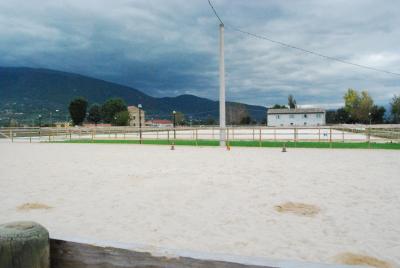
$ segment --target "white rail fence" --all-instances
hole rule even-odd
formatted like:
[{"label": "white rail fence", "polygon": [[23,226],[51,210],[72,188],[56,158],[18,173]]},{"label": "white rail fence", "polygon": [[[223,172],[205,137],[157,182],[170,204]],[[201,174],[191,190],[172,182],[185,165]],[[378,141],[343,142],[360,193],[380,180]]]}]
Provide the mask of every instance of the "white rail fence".
[{"label": "white rail fence", "polygon": [[[13,142],[46,142],[76,140],[163,140],[169,141],[178,140],[219,140],[219,127],[181,127],[171,128],[103,127],[80,127],[58,128],[0,128],[0,139],[9,140]],[[302,141],[317,142],[400,142],[400,125],[376,125],[372,126],[352,125],[338,125],[334,126],[308,127],[276,127],[254,126],[235,126],[226,128],[226,141],[289,141],[298,142]]]}]

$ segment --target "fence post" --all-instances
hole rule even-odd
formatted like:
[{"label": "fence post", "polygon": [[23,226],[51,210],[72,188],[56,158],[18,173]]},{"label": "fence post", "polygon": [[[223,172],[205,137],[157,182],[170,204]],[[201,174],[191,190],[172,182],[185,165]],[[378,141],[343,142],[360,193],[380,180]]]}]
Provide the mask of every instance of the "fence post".
[{"label": "fence post", "polygon": [[318,128],[318,142],[320,142],[320,125]]},{"label": "fence post", "polygon": [[262,147],[262,131],[260,127],[259,132],[259,147]]},{"label": "fence post", "polygon": [[274,128],[274,141],[276,141],[276,128]]},{"label": "fence post", "polygon": [[330,139],[329,137],[330,143],[330,148],[332,148],[332,127],[330,127]]},{"label": "fence post", "polygon": [[370,144],[371,134],[371,128],[365,128],[367,129],[368,137],[368,148],[370,149],[371,148]]},{"label": "fence post", "polygon": [[196,146],[198,146],[198,129],[195,130]]},{"label": "fence post", "polygon": [[229,137],[229,129],[227,126],[226,131],[227,139],[226,143],[229,147],[230,146]]},{"label": "fence post", "polygon": [[168,131],[167,129],[167,138],[169,144],[170,138],[169,129]]},{"label": "fence post", "polygon": [[0,267],[12,267],[16,268],[25,267],[48,268],[50,267],[49,244],[49,234],[47,230],[39,224],[32,222],[10,222],[12,223],[0,224],[0,246],[1,250]]},{"label": "fence post", "polygon": [[344,139],[345,134],[344,131],[344,127],[342,127],[342,141],[344,144],[345,138]]}]

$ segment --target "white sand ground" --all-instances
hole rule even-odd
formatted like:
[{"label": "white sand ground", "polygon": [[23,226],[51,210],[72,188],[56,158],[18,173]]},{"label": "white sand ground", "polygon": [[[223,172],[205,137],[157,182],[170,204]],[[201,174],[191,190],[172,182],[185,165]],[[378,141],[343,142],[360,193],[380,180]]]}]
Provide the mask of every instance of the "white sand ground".
[{"label": "white sand ground", "polygon": [[[145,244],[150,246],[281,259],[289,259],[333,263],[336,255],[346,252],[364,254],[388,261],[396,268],[400,263],[400,152],[387,150],[352,150],[290,149],[288,153],[281,153],[279,149],[251,148],[233,148],[230,152],[220,148],[177,147],[174,152],[163,146],[77,144],[26,144],[1,142],[0,150],[0,222],[20,220],[34,220],[46,226],[54,237],[90,239]],[[287,201],[308,203],[320,207],[320,213],[313,217],[278,213],[273,207]],[[17,207],[28,202],[38,202],[54,208],[45,210],[20,211]]]}]

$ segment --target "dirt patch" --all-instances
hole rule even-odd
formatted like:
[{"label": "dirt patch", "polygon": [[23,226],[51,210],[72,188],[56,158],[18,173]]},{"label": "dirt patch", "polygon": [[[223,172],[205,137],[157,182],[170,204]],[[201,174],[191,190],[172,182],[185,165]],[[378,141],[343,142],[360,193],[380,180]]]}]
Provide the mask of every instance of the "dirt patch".
[{"label": "dirt patch", "polygon": [[320,208],[314,205],[301,203],[287,202],[286,203],[279,205],[275,206],[275,208],[278,212],[285,213],[292,213],[297,215],[306,216],[313,216],[319,213],[320,212]]},{"label": "dirt patch", "polygon": [[52,207],[45,204],[37,203],[26,203],[17,207],[17,210],[20,211],[38,210],[42,209],[43,210],[47,210],[52,208]]},{"label": "dirt patch", "polygon": [[381,268],[390,268],[393,266],[392,265],[385,261],[377,259],[377,258],[365,255],[362,255],[350,253],[344,253],[337,256],[336,259],[339,263],[343,264],[352,265],[364,265],[372,267]]}]

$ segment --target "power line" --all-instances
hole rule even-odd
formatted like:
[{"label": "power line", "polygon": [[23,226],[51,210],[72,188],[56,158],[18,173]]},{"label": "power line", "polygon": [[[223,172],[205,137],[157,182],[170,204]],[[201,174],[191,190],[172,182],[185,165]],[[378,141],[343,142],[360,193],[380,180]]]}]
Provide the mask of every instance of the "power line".
[{"label": "power line", "polygon": [[317,52],[312,51],[288,44],[278,41],[271,39],[267,37],[256,34],[251,33],[237,28],[232,28],[232,29],[241,33],[246,34],[253,37],[271,42],[286,47],[293,49],[295,49],[303,52],[317,56],[330,60],[362,68],[379,72],[382,72],[388,74],[400,76],[400,73],[397,73],[376,68],[351,62],[334,57],[324,55]]},{"label": "power line", "polygon": [[224,24],[214,8],[210,0],[208,0],[208,2],[216,17],[217,17],[221,24]]},{"label": "power line", "polygon": [[[257,34],[256,34],[233,27],[229,27],[227,28],[231,28],[236,31],[250,36],[256,38],[270,42],[289,48],[297,50],[316,56],[329,60],[361,68],[393,75],[400,76],[400,73],[393,72],[365,65],[355,63],[348,61],[335,57],[324,55],[320,53],[299,47],[292,45],[279,41]],[[209,3],[217,18],[222,22],[218,14],[211,3],[210,0],[208,0]]]}]

